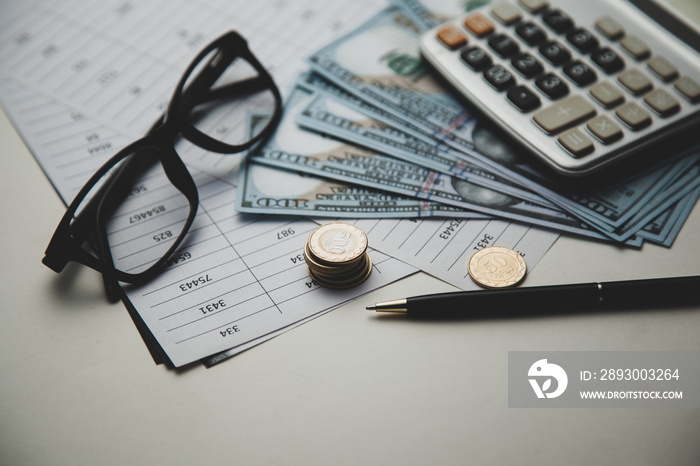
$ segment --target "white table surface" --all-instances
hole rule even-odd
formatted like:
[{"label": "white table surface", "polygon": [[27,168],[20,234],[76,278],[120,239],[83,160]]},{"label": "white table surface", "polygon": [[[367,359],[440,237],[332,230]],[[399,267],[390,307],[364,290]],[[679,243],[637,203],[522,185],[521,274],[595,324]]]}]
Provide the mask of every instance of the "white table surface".
[{"label": "white table surface", "polygon": [[[700,465],[700,411],[665,408],[617,409],[509,409],[507,397],[508,350],[700,350],[700,307],[498,320],[427,322],[380,318],[364,309],[368,303],[412,295],[453,290],[450,286],[422,273],[381,289],[207,370],[198,364],[178,372],[154,364],[122,304],[107,304],[99,275],[86,268],[71,265],[59,276],[40,264],[44,249],[65,208],[4,113],[0,113],[0,145],[4,169],[0,171],[1,232],[0,325],[0,465],[106,465],[275,464],[324,465],[525,464]],[[562,236],[526,279],[526,286],[700,274],[700,206],[696,207],[671,249],[647,244],[640,251]]]}]

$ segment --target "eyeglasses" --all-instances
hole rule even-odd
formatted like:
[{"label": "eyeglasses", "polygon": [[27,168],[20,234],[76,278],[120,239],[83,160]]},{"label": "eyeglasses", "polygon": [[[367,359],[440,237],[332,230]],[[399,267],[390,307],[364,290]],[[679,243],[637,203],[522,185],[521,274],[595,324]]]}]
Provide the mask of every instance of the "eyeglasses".
[{"label": "eyeglasses", "polygon": [[[108,298],[112,301],[118,300],[121,293],[117,282],[143,284],[153,279],[167,264],[173,254],[181,245],[195,220],[199,202],[197,185],[175,149],[175,144],[180,137],[205,150],[223,154],[239,153],[267,140],[278,124],[282,113],[280,92],[268,72],[252,54],[244,38],[234,31],[225,34],[207,46],[196,56],[180,79],[163,117],[156,122],[145,136],[123,148],[96,171],[75,197],[60,222],[47,248],[42,263],[58,273],[71,261],[80,263],[102,273]],[[240,137],[241,108],[233,103],[265,108],[271,115],[268,123]],[[134,205],[151,207],[133,210]],[[149,220],[157,218],[156,227]]]}]

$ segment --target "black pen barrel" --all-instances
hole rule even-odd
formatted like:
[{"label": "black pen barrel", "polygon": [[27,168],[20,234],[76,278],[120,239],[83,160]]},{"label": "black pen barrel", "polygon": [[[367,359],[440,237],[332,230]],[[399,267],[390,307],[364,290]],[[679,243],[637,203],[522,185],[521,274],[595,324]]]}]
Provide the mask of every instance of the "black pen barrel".
[{"label": "black pen barrel", "polygon": [[518,288],[516,289],[507,289],[446,293],[409,298],[408,303],[409,313],[413,315],[476,315],[527,314],[533,312],[551,311],[556,309],[587,308],[595,308],[598,304],[599,298],[597,284],[593,283],[566,285]]},{"label": "black pen barrel", "polygon": [[530,287],[449,293],[413,297],[407,299],[408,313],[417,316],[487,316],[569,312],[574,311],[606,309],[643,308],[696,304],[700,303],[700,276],[612,282]]},{"label": "black pen barrel", "polygon": [[653,306],[695,304],[700,302],[700,276],[681,277],[630,281],[607,282],[601,285],[602,306],[609,308],[615,308],[635,306],[649,307]]}]

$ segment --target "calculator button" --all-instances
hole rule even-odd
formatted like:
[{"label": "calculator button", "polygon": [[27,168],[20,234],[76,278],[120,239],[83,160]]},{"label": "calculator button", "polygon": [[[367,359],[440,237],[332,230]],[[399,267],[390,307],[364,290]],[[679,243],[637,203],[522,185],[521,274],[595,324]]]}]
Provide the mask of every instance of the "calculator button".
[{"label": "calculator button", "polygon": [[487,35],[493,31],[495,27],[493,22],[481,13],[475,13],[470,15],[465,18],[464,23],[465,27],[470,31],[477,37],[481,38]]},{"label": "calculator button", "polygon": [[487,81],[498,90],[500,91],[508,88],[515,84],[515,80],[512,74],[506,69],[500,65],[494,65],[488,69],[484,72],[484,76]]},{"label": "calculator button", "polygon": [[477,71],[480,71],[488,67],[492,64],[492,60],[490,56],[482,49],[478,47],[472,47],[463,51],[460,56],[465,63],[473,69]]},{"label": "calculator button", "polygon": [[563,33],[568,31],[574,27],[574,23],[570,16],[560,10],[556,9],[551,11],[544,14],[542,18],[545,23],[546,24],[557,33]]},{"label": "calculator button", "polygon": [[613,50],[607,47],[594,51],[591,57],[592,61],[607,73],[610,74],[621,70],[624,66],[624,62],[620,56]]},{"label": "calculator button", "polygon": [[504,58],[506,58],[518,52],[519,50],[519,45],[513,39],[506,35],[502,34],[498,34],[488,40],[489,46],[499,55]]},{"label": "calculator button", "polygon": [[604,143],[606,144],[621,138],[623,134],[619,125],[606,115],[600,115],[588,121],[586,126],[590,132]]},{"label": "calculator button", "polygon": [[638,60],[645,58],[650,54],[650,50],[647,44],[643,40],[638,37],[634,35],[626,35],[620,42],[623,48],[634,58]]},{"label": "calculator button", "polygon": [[521,112],[528,112],[540,106],[540,101],[539,97],[524,85],[520,85],[510,88],[507,92],[507,97]]},{"label": "calculator button", "polygon": [[453,50],[461,47],[467,43],[467,37],[460,29],[453,25],[447,25],[439,30],[437,33],[437,37],[448,49]]},{"label": "calculator button", "polygon": [[543,57],[556,66],[560,65],[567,61],[571,58],[571,53],[560,43],[555,41],[551,41],[544,44],[539,48],[539,50]]},{"label": "calculator button", "polygon": [[595,23],[596,29],[607,38],[611,40],[616,40],[624,35],[625,31],[622,25],[615,19],[608,15],[604,15],[599,18]]},{"label": "calculator button", "polygon": [[635,68],[630,68],[622,72],[618,77],[618,81],[633,94],[638,95],[642,94],[648,91],[652,88],[652,81],[642,72]]},{"label": "calculator button", "polygon": [[497,3],[492,6],[491,11],[494,16],[501,22],[505,25],[510,25],[517,21],[521,19],[522,15],[519,9],[510,3],[506,1],[502,1]]},{"label": "calculator button", "polygon": [[664,117],[672,114],[676,112],[680,109],[680,102],[665,90],[663,89],[655,89],[655,90],[645,95],[644,100],[650,107],[660,115]]},{"label": "calculator button", "polygon": [[595,49],[598,45],[598,40],[591,32],[587,30],[582,28],[578,28],[573,30],[567,34],[567,40],[577,49],[582,53],[587,53]]},{"label": "calculator button", "polygon": [[520,73],[527,78],[531,78],[543,72],[543,67],[541,63],[533,56],[529,54],[525,53],[520,53],[513,58],[511,63],[516,70]]},{"label": "calculator button", "polygon": [[558,139],[559,143],[571,153],[575,158],[586,154],[592,151],[594,147],[593,142],[583,132],[576,128],[573,128],[561,134]]},{"label": "calculator button", "polygon": [[519,25],[515,28],[516,34],[522,38],[526,42],[530,45],[534,45],[546,39],[546,35],[543,29],[537,25],[531,22],[526,22]]},{"label": "calculator button", "polygon": [[569,89],[566,83],[558,76],[552,73],[548,73],[538,77],[535,81],[535,85],[552,100],[560,98],[568,94]]},{"label": "calculator button", "polygon": [[624,96],[621,90],[616,86],[607,81],[602,81],[593,85],[590,89],[590,94],[602,105],[607,108],[611,108],[621,104],[624,100]]},{"label": "calculator button", "polygon": [[651,115],[645,110],[634,102],[629,102],[618,107],[615,113],[618,118],[634,130],[640,129],[651,123]]},{"label": "calculator button", "polygon": [[534,121],[547,133],[556,133],[563,129],[586,120],[595,115],[596,110],[587,100],[580,96],[574,95],[549,106],[537,112],[533,117]]},{"label": "calculator button", "polygon": [[674,65],[662,55],[655,55],[648,60],[647,65],[655,74],[665,81],[669,81],[676,78],[678,75],[678,68]]},{"label": "calculator button", "polygon": [[549,6],[549,2],[546,0],[519,0],[519,3],[526,9],[532,13],[536,13],[540,11]]},{"label": "calculator button", "polygon": [[674,84],[675,88],[684,96],[689,100],[694,103],[700,101],[700,85],[698,82],[687,76],[681,76]]},{"label": "calculator button", "polygon": [[563,68],[564,73],[575,82],[578,86],[583,87],[595,81],[597,76],[595,72],[586,64],[580,61],[574,61],[566,64]]}]

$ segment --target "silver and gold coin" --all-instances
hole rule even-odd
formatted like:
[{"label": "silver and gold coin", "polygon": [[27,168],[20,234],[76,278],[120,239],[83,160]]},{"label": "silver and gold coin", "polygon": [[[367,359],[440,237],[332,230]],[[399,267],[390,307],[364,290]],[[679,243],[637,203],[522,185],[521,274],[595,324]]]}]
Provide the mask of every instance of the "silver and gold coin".
[{"label": "silver and gold coin", "polygon": [[337,263],[346,263],[357,260],[363,256],[366,252],[367,246],[367,238],[364,232],[359,228],[351,224],[340,222],[334,222],[317,227],[311,234],[308,241],[308,245],[311,252],[322,262]]},{"label": "silver and gold coin", "polygon": [[364,282],[370,275],[372,268],[372,263],[367,251],[368,242],[365,233],[359,228],[351,224],[340,222],[334,222],[317,227],[310,235],[305,245],[303,253],[310,275],[317,283],[325,287],[334,288],[348,288]]},{"label": "silver and gold coin", "polygon": [[469,261],[468,268],[469,274],[473,281],[485,288],[503,288],[515,286],[524,279],[526,271],[526,264],[523,258],[515,251],[509,248],[499,246],[485,247],[473,254]]}]

